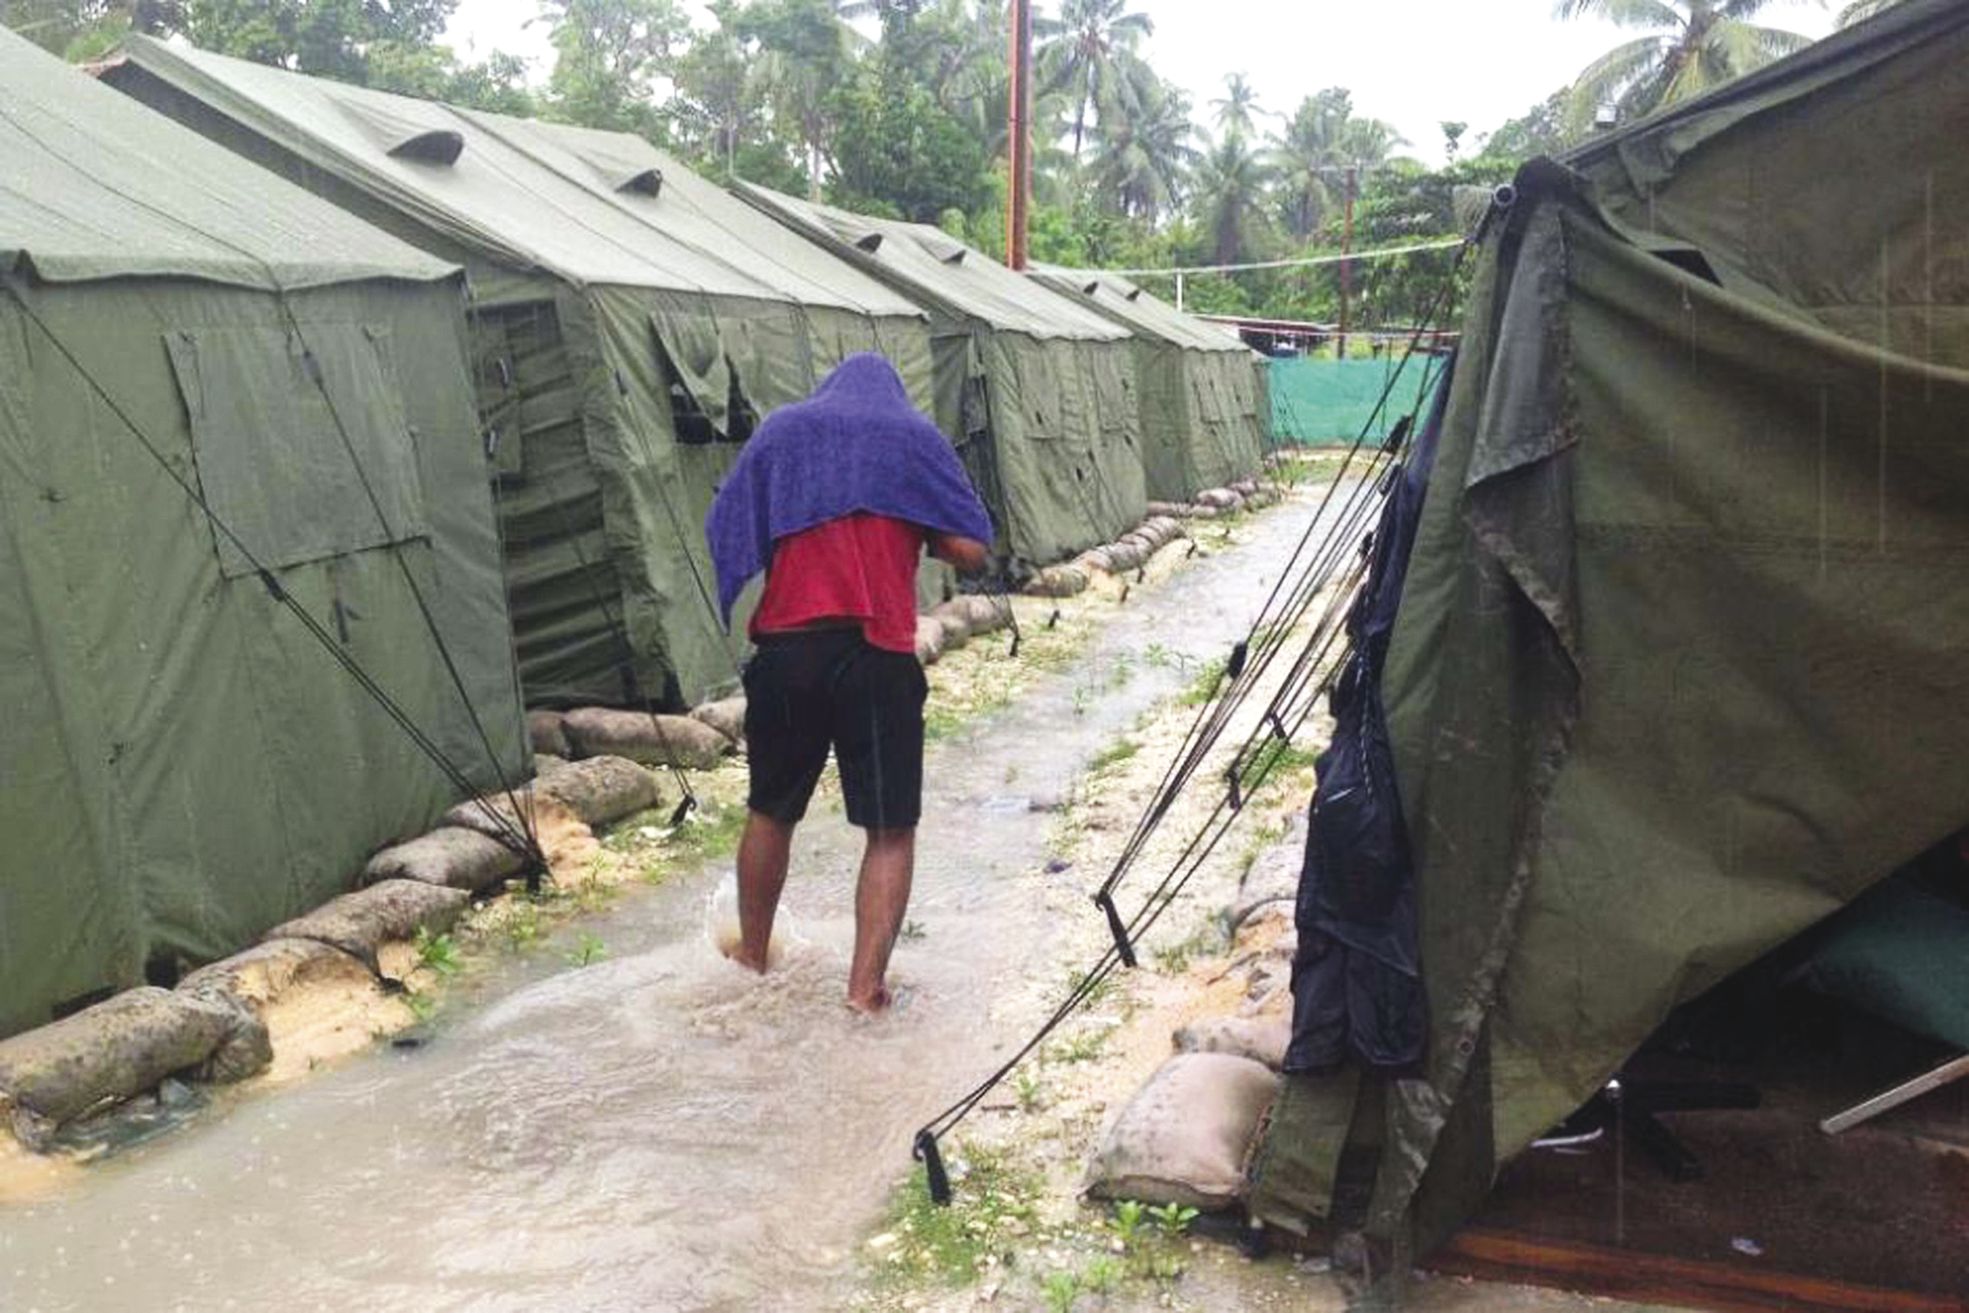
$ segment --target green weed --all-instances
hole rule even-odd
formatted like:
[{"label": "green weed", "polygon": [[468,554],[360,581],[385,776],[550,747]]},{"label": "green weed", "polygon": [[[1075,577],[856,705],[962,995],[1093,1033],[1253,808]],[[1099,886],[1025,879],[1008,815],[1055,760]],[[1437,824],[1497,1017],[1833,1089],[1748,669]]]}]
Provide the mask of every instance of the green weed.
[{"label": "green weed", "polygon": [[607,958],[608,951],[603,941],[592,932],[583,930],[580,934],[574,949],[566,954],[566,959],[570,965],[580,968],[584,968]]},{"label": "green weed", "polygon": [[1115,1203],[1109,1224],[1125,1248],[1134,1246],[1145,1220],[1146,1205],[1137,1200],[1122,1200]]},{"label": "green weed", "polygon": [[1042,1086],[1040,1080],[1031,1072],[1021,1069],[1014,1074],[1014,1090],[1018,1105],[1021,1111],[1029,1114],[1038,1110],[1041,1103]]},{"label": "green weed", "polygon": [[421,964],[443,977],[449,977],[456,974],[462,965],[456,943],[450,934],[432,934],[428,927],[420,927],[415,938],[414,946]]},{"label": "green weed", "polygon": [[1243,763],[1240,772],[1240,782],[1247,795],[1258,791],[1266,785],[1283,783],[1294,773],[1313,766],[1319,754],[1311,748],[1302,748],[1286,740],[1274,737],[1269,739]]},{"label": "green weed", "polygon": [[1210,701],[1217,691],[1219,682],[1227,670],[1226,658],[1218,657],[1203,663],[1189,685],[1179,697],[1180,704],[1187,706],[1200,706]]},{"label": "green weed", "polygon": [[427,993],[409,993],[404,996],[404,1002],[418,1022],[428,1022],[438,1010],[438,1001],[434,995]]},{"label": "green weed", "polygon": [[517,953],[526,951],[540,939],[542,932],[538,903],[522,895],[514,900],[511,913],[504,926],[508,950]]},{"label": "green weed", "polygon": [[1149,1208],[1149,1215],[1164,1235],[1172,1239],[1184,1235],[1199,1214],[1197,1208],[1174,1203]]},{"label": "green weed", "polygon": [[950,1206],[938,1206],[930,1200],[920,1166],[891,1202],[884,1230],[897,1238],[894,1247],[879,1261],[878,1280],[906,1285],[926,1280],[957,1288],[975,1281],[990,1256],[1007,1250],[1019,1236],[1028,1235],[1037,1223],[1036,1202],[1043,1186],[1038,1174],[1011,1166],[1003,1151],[981,1146],[958,1146],[951,1156],[953,1163],[967,1158],[970,1166]]},{"label": "green weed", "polygon": [[1089,773],[1098,774],[1118,766],[1135,757],[1140,751],[1140,745],[1131,739],[1122,738],[1103,749],[1092,758],[1089,764]]},{"label": "green weed", "polygon": [[1084,1032],[1072,1038],[1057,1042],[1047,1048],[1047,1057],[1054,1062],[1065,1064],[1093,1061],[1101,1055],[1105,1048],[1110,1032],[1106,1029],[1097,1029]]},{"label": "green weed", "polygon": [[1042,1286],[1042,1291],[1049,1313],[1069,1313],[1083,1291],[1079,1274],[1071,1271],[1054,1271],[1047,1276]]}]

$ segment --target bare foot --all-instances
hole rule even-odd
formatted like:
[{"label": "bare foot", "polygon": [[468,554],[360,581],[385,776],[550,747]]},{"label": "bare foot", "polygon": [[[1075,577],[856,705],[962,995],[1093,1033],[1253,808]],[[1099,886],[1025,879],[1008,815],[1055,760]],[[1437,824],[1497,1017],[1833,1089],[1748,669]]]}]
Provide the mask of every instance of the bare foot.
[{"label": "bare foot", "polygon": [[850,993],[846,1001],[847,1006],[853,1011],[865,1016],[876,1016],[885,1012],[893,1005],[893,999],[887,987],[879,987],[871,997],[858,997]]},{"label": "bare foot", "polygon": [[722,948],[725,957],[730,961],[757,974],[764,975],[768,970],[767,964],[751,957],[741,945],[735,944]]}]

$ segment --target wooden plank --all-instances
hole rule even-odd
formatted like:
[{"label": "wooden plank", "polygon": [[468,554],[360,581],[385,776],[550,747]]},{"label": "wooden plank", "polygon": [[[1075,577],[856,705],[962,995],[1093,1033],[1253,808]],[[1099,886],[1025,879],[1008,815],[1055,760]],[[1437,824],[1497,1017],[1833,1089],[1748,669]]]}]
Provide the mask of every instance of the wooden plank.
[{"label": "wooden plank", "polygon": [[1958,1298],[1888,1290],[1783,1273],[1472,1228],[1459,1234],[1427,1262],[1429,1269],[1447,1274],[1531,1285],[1729,1313],[1764,1313],[1771,1309],[1794,1313],[1969,1313],[1969,1301]]}]

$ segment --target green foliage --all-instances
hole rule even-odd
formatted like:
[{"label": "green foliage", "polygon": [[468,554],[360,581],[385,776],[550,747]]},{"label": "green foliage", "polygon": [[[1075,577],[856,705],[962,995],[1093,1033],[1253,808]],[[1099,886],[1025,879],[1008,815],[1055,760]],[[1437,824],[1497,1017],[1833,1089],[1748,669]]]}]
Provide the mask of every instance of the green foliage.
[{"label": "green foliage", "polygon": [[833,146],[835,176],[829,188],[830,199],[846,208],[927,223],[937,223],[949,210],[965,213],[980,207],[991,191],[982,145],[905,69],[883,59],[880,70],[860,75],[834,95],[830,110],[837,122]]},{"label": "green foliage", "polygon": [[1115,1203],[1110,1225],[1125,1248],[1133,1245],[1137,1240],[1145,1218],[1146,1206],[1138,1200],[1122,1200]]},{"label": "green foliage", "polygon": [[591,931],[584,930],[579,935],[576,945],[566,956],[567,963],[578,968],[584,968],[607,958],[608,951],[603,941]]},{"label": "green foliage", "polygon": [[[934,224],[998,259],[1005,249],[1008,18],[1003,0],[539,0],[555,56],[546,86],[530,87],[521,61],[501,53],[467,64],[438,41],[458,0],[0,0],[0,22],[72,60],[98,57],[130,30],[183,37],[218,52],[424,98],[635,133],[676,151],[693,167],[719,182],[734,177],[866,211]],[[1433,170],[1399,155],[1405,144],[1389,124],[1357,113],[1346,88],[1324,88],[1281,115],[1265,107],[1240,73],[1200,107],[1148,62],[1148,0],[1058,0],[1035,15],[1034,196],[1029,241],[1034,260],[1076,267],[1155,269],[1325,256],[1341,251],[1351,196],[1353,250],[1457,236],[1456,189],[1494,187],[1526,160],[1576,143],[1602,105],[1625,118],[1735,75],[1795,47],[1801,39],[1750,22],[1772,0],[1557,0],[1560,18],[1596,13],[1636,28],[1637,37],[1493,132],[1455,119],[1440,124],[1449,165]],[[1332,322],[1342,315],[1339,264],[1186,277],[1182,297],[1191,311]],[[1447,250],[1353,265],[1348,316],[1354,326],[1408,326],[1426,315],[1454,258]],[[1842,19],[1883,10],[1890,0],[1850,0]],[[1149,291],[1173,299],[1173,276],[1143,276]]]},{"label": "green foliage", "polygon": [[1149,1215],[1166,1236],[1173,1238],[1184,1235],[1199,1214],[1195,1207],[1172,1203],[1150,1208]]},{"label": "green foliage", "polygon": [[1644,33],[1618,45],[1582,70],[1574,82],[1566,103],[1568,129],[1582,134],[1609,112],[1619,124],[1632,121],[1664,106],[1690,99],[1808,45],[1809,39],[1791,32],[1758,25],[1748,21],[1777,0],[1558,0],[1554,13],[1561,19],[1593,17]]},{"label": "green foliage", "polygon": [[169,26],[206,50],[362,85],[369,81],[371,54],[380,44],[398,48],[391,58],[402,61],[402,48],[431,48],[455,8],[455,0],[397,0],[389,4],[360,0],[183,0],[180,19]]},{"label": "green foliage", "polygon": [[676,0],[541,0],[541,17],[550,24],[556,58],[549,85],[549,107],[555,117],[586,126],[637,133],[657,142],[665,139],[664,124],[653,98],[653,82],[674,72],[674,63],[690,33],[690,19]]},{"label": "green foliage", "polygon": [[433,935],[427,927],[420,927],[414,941],[414,947],[422,964],[441,976],[448,977],[456,974],[461,966],[457,945],[450,934]]},{"label": "green foliage", "polygon": [[1014,1237],[1028,1234],[1038,1221],[1036,1204],[1043,1185],[1036,1175],[1014,1167],[1000,1150],[968,1145],[944,1149],[953,1165],[966,1164],[961,1188],[949,1206],[937,1206],[928,1196],[923,1170],[920,1166],[892,1200],[883,1231],[892,1244],[878,1255],[877,1281],[905,1283],[927,1280],[958,1288],[977,1280],[988,1257],[1007,1248]]}]

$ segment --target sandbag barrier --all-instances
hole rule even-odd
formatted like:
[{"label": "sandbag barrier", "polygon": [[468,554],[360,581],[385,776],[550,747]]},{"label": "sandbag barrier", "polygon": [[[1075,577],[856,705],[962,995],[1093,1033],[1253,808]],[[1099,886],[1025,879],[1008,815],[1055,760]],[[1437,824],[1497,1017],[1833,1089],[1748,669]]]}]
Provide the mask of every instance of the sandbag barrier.
[{"label": "sandbag barrier", "polygon": [[1082,1186],[1088,1197],[1190,1206],[1207,1211],[1239,1207],[1249,1195],[1250,1169],[1278,1089],[1292,1021],[1291,964],[1297,941],[1292,915],[1306,838],[1303,815],[1280,842],[1265,849],[1247,871],[1222,919],[1232,935],[1231,964],[1224,974],[1241,979],[1240,1003],[1232,1014],[1195,1019],[1172,1034],[1172,1054],[1113,1119],[1089,1163]]},{"label": "sandbag barrier", "polygon": [[1138,571],[1171,542],[1189,537],[1184,521],[1217,518],[1272,505],[1283,499],[1277,487],[1247,478],[1221,488],[1204,490],[1190,503],[1150,502],[1143,523],[1114,542],[1091,548],[1068,562],[1042,567],[1024,584],[1022,591],[1031,596],[1058,598],[1075,596],[1089,588],[1095,571],[1120,576]]},{"label": "sandbag barrier", "polygon": [[[267,1069],[274,1052],[265,1017],[269,1008],[290,992],[322,981],[356,979],[387,982],[379,956],[384,945],[449,931],[473,900],[519,874],[523,859],[495,837],[505,831],[479,801],[455,806],[430,833],[384,849],[371,858],[358,879],[362,887],[268,930],[256,945],[187,974],[174,988],[135,987],[53,1023],[0,1041],[0,1119],[24,1146],[40,1152],[52,1148],[60,1128],[146,1094],[170,1078],[213,1084],[242,1081]],[[543,770],[534,781],[515,791],[523,817],[504,794],[487,800],[509,825],[525,826],[536,806],[558,807],[594,828],[652,808],[660,799],[655,775],[633,761],[596,756],[576,763],[537,759]]]},{"label": "sandbag barrier", "polygon": [[976,594],[965,594],[941,603],[919,618],[916,641],[916,656],[926,667],[936,664],[945,653],[961,649],[970,639],[1006,629],[1014,623],[1009,598]]}]

